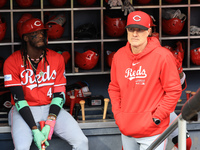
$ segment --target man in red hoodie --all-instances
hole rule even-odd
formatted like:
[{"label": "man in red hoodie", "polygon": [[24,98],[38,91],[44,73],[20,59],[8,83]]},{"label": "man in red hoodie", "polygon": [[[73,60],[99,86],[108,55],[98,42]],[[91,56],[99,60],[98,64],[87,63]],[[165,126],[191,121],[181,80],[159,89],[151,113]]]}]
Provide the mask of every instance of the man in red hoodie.
[{"label": "man in red hoodie", "polygon": [[[150,16],[144,12],[140,11],[134,11],[128,15],[126,28],[128,41],[126,45],[118,50],[113,57],[111,68],[111,80],[108,91],[110,96],[115,120],[122,134],[122,142],[124,150],[146,150],[152,142],[168,127],[170,118],[170,113],[173,112],[181,95],[182,91],[179,75],[175,63],[174,57],[170,51],[161,46],[157,38],[153,37],[148,37],[151,32],[150,22],[151,20]],[[156,150],[162,150],[166,147],[164,142],[158,146]]]}]

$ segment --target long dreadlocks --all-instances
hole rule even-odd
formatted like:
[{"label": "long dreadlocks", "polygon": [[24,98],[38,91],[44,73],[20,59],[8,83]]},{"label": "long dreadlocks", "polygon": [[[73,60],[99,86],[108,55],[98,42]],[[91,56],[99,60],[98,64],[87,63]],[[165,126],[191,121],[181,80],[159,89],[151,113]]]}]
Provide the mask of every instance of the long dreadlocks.
[{"label": "long dreadlocks", "polygon": [[[27,65],[26,64],[28,51],[27,50],[27,43],[24,39],[24,35],[22,35],[21,48],[20,47],[21,53],[22,58],[23,60],[23,64],[26,71]],[[42,48],[44,53],[43,54],[44,60],[45,58],[44,65],[44,69],[46,69],[46,63],[49,65],[46,55],[47,50],[46,46],[47,48],[47,37],[46,39],[47,35],[46,31],[43,33],[45,33],[44,37],[45,35],[44,41],[45,39],[45,46],[46,47]]]}]

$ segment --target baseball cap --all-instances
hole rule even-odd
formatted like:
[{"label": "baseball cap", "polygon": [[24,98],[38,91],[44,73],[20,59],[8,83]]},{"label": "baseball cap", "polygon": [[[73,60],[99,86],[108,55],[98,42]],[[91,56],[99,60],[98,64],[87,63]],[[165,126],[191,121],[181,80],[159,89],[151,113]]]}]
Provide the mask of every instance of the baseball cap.
[{"label": "baseball cap", "polygon": [[142,11],[133,11],[135,12],[131,12],[128,16],[127,21],[127,26],[125,28],[133,27],[135,28],[139,28],[144,30],[148,30],[149,29],[151,24],[151,20],[150,15],[149,15],[146,13]]}]

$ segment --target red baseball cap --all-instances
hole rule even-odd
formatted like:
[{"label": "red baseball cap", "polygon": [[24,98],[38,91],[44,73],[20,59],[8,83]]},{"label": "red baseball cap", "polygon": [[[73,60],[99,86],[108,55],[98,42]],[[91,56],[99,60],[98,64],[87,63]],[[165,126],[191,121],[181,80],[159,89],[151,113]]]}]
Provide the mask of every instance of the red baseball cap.
[{"label": "red baseball cap", "polygon": [[128,16],[127,20],[127,24],[126,28],[132,27],[137,28],[139,28],[144,30],[148,30],[150,28],[151,24],[151,20],[150,15],[149,15],[146,13],[142,11],[133,11],[135,12],[131,12]]}]

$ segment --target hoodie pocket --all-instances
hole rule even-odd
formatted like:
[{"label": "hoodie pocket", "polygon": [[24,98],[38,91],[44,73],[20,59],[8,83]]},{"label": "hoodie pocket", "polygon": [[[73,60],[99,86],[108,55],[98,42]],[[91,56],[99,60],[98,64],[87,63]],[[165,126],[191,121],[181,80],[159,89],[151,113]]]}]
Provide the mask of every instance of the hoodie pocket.
[{"label": "hoodie pocket", "polygon": [[160,127],[154,123],[152,118],[152,114],[149,110],[148,112],[138,113],[126,113],[124,112],[120,113],[117,119],[118,120],[117,123],[121,132],[126,135],[128,136],[141,137],[151,135],[151,133],[158,129]]}]

